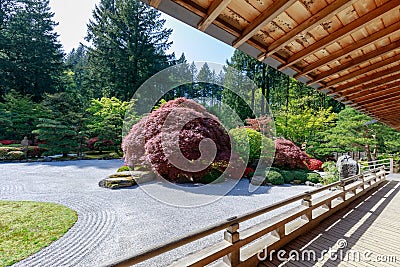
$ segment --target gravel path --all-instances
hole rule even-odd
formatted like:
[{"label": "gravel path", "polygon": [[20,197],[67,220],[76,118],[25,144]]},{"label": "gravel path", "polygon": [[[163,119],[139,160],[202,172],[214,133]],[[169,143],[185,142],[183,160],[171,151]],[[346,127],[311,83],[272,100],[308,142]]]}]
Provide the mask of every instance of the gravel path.
[{"label": "gravel path", "polygon": [[[112,173],[123,164],[121,160],[102,161],[97,159],[89,161],[54,162],[48,163],[12,163],[0,164],[0,200],[27,200],[60,203],[77,211],[79,216],[77,223],[60,239],[38,253],[14,265],[16,266],[99,266],[111,260],[137,252],[233,216],[239,215],[311,189],[306,186],[288,186],[262,187],[250,194],[248,188],[248,180],[241,181],[225,196],[218,198],[218,189],[225,185],[215,185],[208,193],[193,191],[187,192],[182,189],[156,182],[143,186],[117,190],[111,190],[98,187],[98,181]],[[140,266],[163,266],[184,255],[221,240],[223,233],[218,233],[201,240],[155,258],[150,262],[145,262]],[[209,204],[196,207],[189,207],[192,200],[200,195],[204,199],[209,200]],[[182,203],[181,206],[165,204],[158,199],[165,199],[166,194],[170,195],[174,203]],[[272,216],[283,210],[279,210],[240,226],[244,228],[250,224]]]}]

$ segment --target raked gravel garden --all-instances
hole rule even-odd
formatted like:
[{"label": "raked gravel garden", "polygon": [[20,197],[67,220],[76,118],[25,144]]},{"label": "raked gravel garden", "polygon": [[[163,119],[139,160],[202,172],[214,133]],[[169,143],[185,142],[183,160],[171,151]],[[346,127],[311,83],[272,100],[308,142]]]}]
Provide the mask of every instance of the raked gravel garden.
[{"label": "raked gravel garden", "polygon": [[[100,266],[113,260],[124,257],[223,220],[276,202],[312,189],[312,187],[304,185],[262,186],[250,194],[248,179],[243,179],[238,182],[226,181],[234,188],[224,196],[202,196],[211,199],[199,206],[187,205],[196,193],[186,191],[179,187],[169,187],[159,181],[153,181],[145,185],[114,190],[98,187],[99,180],[113,173],[124,163],[120,160],[86,160],[80,161],[21,163],[0,163],[0,200],[22,200],[59,203],[78,212],[78,221],[64,236],[39,252],[13,266]],[[182,248],[162,255],[149,262],[144,262],[141,266],[166,266],[174,260],[196,250],[221,240],[222,236],[221,232]],[[266,216],[273,216],[283,211],[276,210]],[[171,202],[159,201],[171,198]],[[221,185],[217,185],[209,185],[217,188]],[[143,190],[146,186],[152,190]],[[185,187],[194,187],[197,185],[189,185]],[[246,224],[240,226],[245,228]],[[183,203],[178,205],[173,203]]]}]

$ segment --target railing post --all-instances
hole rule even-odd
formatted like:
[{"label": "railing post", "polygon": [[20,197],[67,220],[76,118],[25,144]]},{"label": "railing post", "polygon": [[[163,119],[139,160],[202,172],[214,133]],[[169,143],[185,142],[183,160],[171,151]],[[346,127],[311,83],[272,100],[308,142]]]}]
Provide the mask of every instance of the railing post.
[{"label": "railing post", "polygon": [[345,198],[346,196],[345,185],[344,181],[341,180],[339,185],[340,189],[342,192],[340,197],[341,197],[343,201],[347,200]]},{"label": "railing post", "polygon": [[[312,198],[311,194],[307,194],[303,199],[301,204],[307,207],[311,208],[312,206]],[[310,222],[312,219],[312,210],[310,209],[302,216],[302,219],[306,219]]]},{"label": "railing post", "polygon": [[[239,223],[235,223],[228,227],[224,233],[224,239],[229,242],[233,244],[237,243],[240,240],[239,235],[238,229],[239,229]],[[240,247],[223,257],[223,262],[229,266],[235,266],[239,265],[240,261]]]},{"label": "railing post", "polygon": [[391,157],[389,158],[390,162],[390,174],[393,174],[394,172],[394,161],[393,157]]}]

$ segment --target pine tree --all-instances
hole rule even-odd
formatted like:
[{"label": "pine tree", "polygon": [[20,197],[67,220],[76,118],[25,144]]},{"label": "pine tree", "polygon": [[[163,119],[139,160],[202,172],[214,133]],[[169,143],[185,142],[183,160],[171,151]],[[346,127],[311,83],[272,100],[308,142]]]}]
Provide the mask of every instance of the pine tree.
[{"label": "pine tree", "polygon": [[12,90],[3,96],[3,103],[0,103],[0,134],[1,138],[16,140],[22,140],[26,135],[30,140],[34,140],[33,136],[31,132],[35,129],[38,122],[38,118],[43,115],[43,108],[40,104],[34,103],[34,102],[29,95],[22,95],[14,90]]},{"label": "pine tree", "polygon": [[76,153],[79,157],[82,152],[82,148],[85,136],[87,119],[85,110],[86,106],[86,102],[82,96],[75,92],[63,92],[51,95],[47,94],[44,99],[42,104],[46,111],[40,119],[40,121],[33,133],[37,135],[37,139],[45,142],[41,147],[47,150],[47,154],[53,154],[62,153],[64,157],[69,153]]},{"label": "pine tree", "polygon": [[86,39],[92,43],[93,47],[88,50],[89,69],[92,79],[92,83],[96,90],[102,91],[104,96],[114,96],[125,101],[129,100],[140,85],[152,75],[169,65],[166,51],[171,43],[167,41],[172,31],[163,28],[165,21],[160,19],[160,13],[140,1],[122,0],[101,0],[93,12],[93,17],[88,26],[88,33]]},{"label": "pine tree", "polygon": [[59,78],[63,70],[63,54],[61,50],[61,46],[57,39],[58,35],[54,32],[54,28],[57,24],[52,20],[54,15],[50,11],[49,0],[8,0],[0,4],[1,12],[1,31],[0,46],[0,75],[2,78],[0,81],[0,93],[4,94],[14,89],[23,94],[29,94],[33,95],[34,100],[39,100],[45,92],[54,92],[58,90]]}]

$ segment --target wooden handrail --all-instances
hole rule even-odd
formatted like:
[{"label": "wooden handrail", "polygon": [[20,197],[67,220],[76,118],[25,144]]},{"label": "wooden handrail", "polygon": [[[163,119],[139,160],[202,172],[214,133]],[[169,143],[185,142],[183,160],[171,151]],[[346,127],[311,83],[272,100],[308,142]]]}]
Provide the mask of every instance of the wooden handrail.
[{"label": "wooden handrail", "polygon": [[[187,244],[205,237],[220,231],[228,229],[235,225],[238,225],[243,222],[296,202],[302,200],[310,201],[313,195],[330,189],[334,187],[341,187],[343,191],[343,201],[345,201],[346,192],[351,191],[355,196],[357,193],[357,188],[352,188],[347,191],[345,188],[346,182],[360,180],[364,183],[368,182],[371,186],[373,182],[380,178],[375,174],[373,178],[369,178],[367,182],[364,178],[364,174],[353,176],[316,189],[311,191],[306,192],[275,203],[238,216],[232,217],[220,222],[190,233],[186,235],[153,247],[142,252],[136,253],[120,259],[103,266],[130,266],[144,261]],[[313,209],[312,204],[310,204],[309,208],[304,210],[308,215],[310,221],[312,219],[310,214]],[[242,246],[242,242],[236,242],[235,247],[239,245]],[[378,171],[384,171],[383,167],[375,170]],[[332,197],[324,201],[332,201],[334,197]],[[361,188],[365,191],[365,185]],[[373,174],[373,169],[369,171]],[[232,249],[228,249],[227,251],[232,251]]]}]

